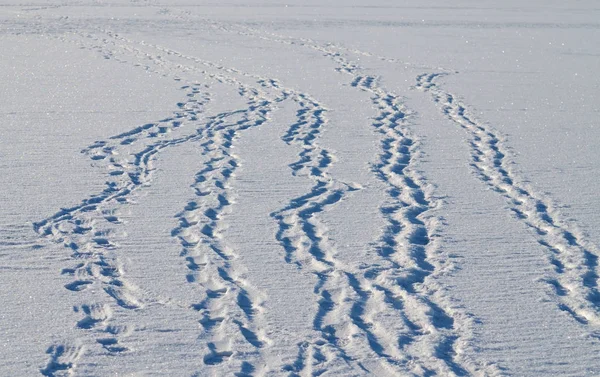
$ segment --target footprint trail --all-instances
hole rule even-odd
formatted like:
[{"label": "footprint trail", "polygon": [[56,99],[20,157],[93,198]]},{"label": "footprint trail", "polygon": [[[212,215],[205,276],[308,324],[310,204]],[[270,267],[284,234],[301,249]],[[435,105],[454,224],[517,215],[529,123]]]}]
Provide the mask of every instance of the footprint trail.
[{"label": "footprint trail", "polygon": [[507,200],[510,209],[519,221],[534,230],[538,243],[546,250],[549,261],[554,270],[554,274],[546,279],[557,299],[559,308],[583,324],[600,325],[600,293],[598,287],[598,254],[595,246],[586,240],[584,235],[575,225],[562,221],[559,213],[549,200],[526,185],[513,171],[502,137],[488,126],[474,118],[464,104],[454,95],[443,90],[437,82],[445,74],[433,73],[418,75],[415,87],[420,90],[431,94],[434,101],[448,118],[467,132],[471,138],[469,142],[471,149],[471,165],[476,172],[478,177]]}]

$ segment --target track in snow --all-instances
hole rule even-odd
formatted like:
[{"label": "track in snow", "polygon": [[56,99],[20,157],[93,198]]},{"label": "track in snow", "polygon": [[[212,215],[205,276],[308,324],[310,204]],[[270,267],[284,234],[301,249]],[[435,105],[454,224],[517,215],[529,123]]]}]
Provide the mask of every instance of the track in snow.
[{"label": "track in snow", "polygon": [[[71,309],[77,317],[73,324],[74,338],[57,340],[46,350],[46,362],[37,369],[42,376],[77,376],[79,366],[95,367],[86,361],[86,352],[126,363],[140,354],[128,337],[137,331],[136,314],[147,315],[151,306],[175,307],[197,329],[197,342],[205,347],[197,356],[195,377],[208,374],[245,376],[272,375],[305,376],[335,375],[494,376],[505,374],[501,367],[478,360],[473,335],[477,320],[456,304],[440,280],[452,267],[439,247],[440,218],[435,215],[442,204],[434,195],[434,186],[417,171],[422,151],[419,139],[413,132],[420,116],[406,107],[404,99],[380,77],[360,65],[367,61],[383,61],[427,73],[418,76],[415,88],[430,94],[443,113],[470,136],[470,163],[478,178],[505,198],[516,219],[531,229],[554,270],[544,279],[561,309],[585,327],[597,330],[600,320],[597,247],[572,223],[564,220],[551,199],[531,188],[513,169],[504,138],[491,127],[477,120],[458,97],[446,91],[438,81],[452,70],[406,62],[333,43],[287,36],[233,22],[222,23],[165,8],[155,8],[159,14],[152,22],[170,15],[183,22],[174,25],[180,33],[190,24],[238,36],[232,46],[246,38],[259,40],[263,49],[272,43],[286,45],[286,53],[305,48],[334,63],[336,72],[347,76],[347,89],[362,92],[375,114],[363,123],[372,129],[379,150],[366,168],[386,198],[377,206],[382,226],[358,259],[349,260],[325,220],[345,202],[350,204],[365,188],[353,182],[342,182],[334,173],[341,156],[323,142],[322,134],[331,124],[332,111],[312,94],[284,86],[277,78],[262,76],[220,64],[218,58],[204,59],[164,46],[131,39],[112,31],[88,25],[100,22],[94,17],[84,21],[53,14],[50,7],[9,10],[27,19],[28,27],[14,30],[32,32],[97,53],[101,59],[134,66],[156,76],[169,77],[183,95],[169,114],[89,145],[82,150],[94,169],[102,171],[108,182],[97,193],[34,224],[35,231],[42,237],[65,247],[64,289],[80,300]],[[270,242],[277,241],[281,258],[314,281],[311,324],[294,355],[280,355],[265,312],[269,309],[268,294],[254,286],[238,252],[227,238],[226,228],[237,197],[235,180],[243,159],[235,153],[235,144],[246,130],[265,126],[282,103],[293,104],[298,109],[281,134],[281,140],[298,153],[296,161],[288,165],[290,176],[311,186],[304,194],[286,199],[282,207],[269,214],[276,229]],[[181,267],[173,278],[188,286],[191,296],[178,301],[135,285],[128,276],[122,242],[127,236],[123,230],[129,208],[152,183],[161,152],[194,142],[202,156],[202,166],[191,179],[189,197],[182,198],[170,240],[179,243]],[[213,111],[215,87],[239,94],[243,104],[236,109]],[[137,12],[126,28],[147,27]],[[219,36],[208,43],[220,43]],[[122,317],[132,321],[124,325]]]},{"label": "track in snow", "polygon": [[[444,290],[434,278],[445,269],[437,255],[437,247],[434,238],[438,220],[427,215],[427,211],[436,207],[427,185],[410,166],[418,156],[418,145],[408,128],[408,113],[398,97],[379,88],[376,77],[360,75],[361,67],[343,56],[344,50],[333,45],[323,46],[311,40],[290,38],[275,34],[264,35],[255,29],[246,28],[241,34],[274,42],[301,46],[319,51],[338,64],[336,71],[353,76],[351,85],[371,94],[373,103],[380,112],[372,126],[382,135],[380,162],[374,165],[373,171],[388,187],[390,201],[379,209],[388,222],[375,246],[385,265],[361,266],[360,274],[335,260],[336,249],[327,242],[326,228],[318,224],[318,214],[344,197],[343,190],[332,191],[326,187],[336,182],[330,177],[320,180],[321,170],[317,169],[317,174],[306,173],[315,183],[310,193],[292,200],[286,208],[273,214],[280,224],[278,238],[286,250],[287,261],[292,261],[291,255],[300,254],[301,265],[312,270],[320,279],[314,293],[319,294],[320,309],[315,319],[315,329],[324,335],[325,343],[321,340],[301,344],[297,362],[288,369],[295,374],[308,370],[317,374],[326,370],[325,366],[333,354],[369,372],[359,359],[365,355],[381,360],[384,370],[392,374],[409,372],[413,375],[502,375],[501,368],[473,360],[463,352],[468,348],[474,319],[451,304]],[[305,109],[298,112],[299,119],[282,139],[288,143],[307,144],[302,138],[294,139],[291,135],[301,128],[316,130],[325,123],[320,112],[307,120]],[[294,171],[307,165],[313,169],[322,161],[326,161],[322,166],[327,168],[332,158],[307,158],[303,151],[298,162],[290,166]],[[355,359],[346,349],[361,350]],[[312,144],[319,134],[315,132],[308,138]],[[342,343],[338,336],[339,332],[347,338]],[[329,315],[331,325],[324,326]],[[396,318],[392,323],[384,323],[391,318]],[[228,28],[221,26],[221,30],[232,32]],[[385,319],[378,323],[378,315]],[[311,370],[314,365],[322,369]],[[329,284],[335,288],[325,289]]]},{"label": "track in snow", "polygon": [[436,81],[445,74],[432,73],[419,75],[415,87],[430,94],[446,116],[453,122],[468,132],[471,138],[470,143],[472,160],[471,165],[479,178],[508,200],[509,207],[518,219],[535,231],[538,243],[546,250],[549,261],[552,265],[555,273],[546,280],[553,290],[559,301],[559,308],[568,313],[579,322],[596,326],[600,325],[600,293],[598,289],[598,260],[597,253],[593,251],[594,246],[590,244],[576,227],[561,220],[560,215],[549,200],[523,183],[512,170],[502,138],[488,126],[472,117],[464,104],[454,95],[444,91]]},{"label": "track in snow", "polygon": [[228,246],[222,235],[226,217],[234,200],[231,185],[240,162],[231,149],[233,142],[240,132],[253,127],[258,127],[266,122],[276,103],[285,100],[285,95],[272,101],[261,96],[257,89],[244,91],[250,99],[247,109],[219,115],[211,119],[211,123],[202,139],[203,154],[210,158],[203,169],[196,174],[193,187],[196,197],[178,214],[179,226],[171,233],[178,238],[183,249],[181,255],[186,259],[188,271],[185,278],[189,284],[198,284],[204,288],[203,298],[191,307],[199,313],[199,321],[205,333],[208,350],[202,361],[207,365],[217,365],[228,361],[227,373],[248,374],[265,368],[260,349],[269,343],[262,319],[263,308],[260,295],[242,275],[235,250]]},{"label": "track in snow", "polygon": [[[120,208],[132,202],[135,191],[150,185],[154,161],[161,150],[190,142],[202,142],[207,154],[215,154],[212,163],[234,156],[228,150],[236,133],[252,126],[258,126],[266,121],[266,116],[273,106],[266,97],[261,98],[256,90],[231,77],[217,73],[210,74],[193,66],[183,68],[183,74],[187,71],[197,72],[221,83],[233,85],[238,92],[249,99],[248,108],[220,114],[201,120],[203,109],[210,97],[209,93],[200,91],[208,88],[198,84],[183,85],[188,100],[177,103],[177,109],[171,117],[136,127],[103,141],[96,142],[83,150],[95,164],[105,168],[110,179],[105,190],[84,200],[79,205],[61,210],[56,214],[35,224],[35,230],[55,242],[63,244],[72,251],[72,258],[77,261],[75,266],[63,269],[63,273],[74,276],[74,281],[64,287],[77,293],[99,284],[120,308],[131,310],[141,309],[148,303],[166,303],[168,299],[152,297],[127,281],[118,254],[118,244],[111,239],[116,227],[122,222],[118,215]],[[263,342],[246,323],[254,317],[255,306],[248,293],[251,288],[238,277],[230,267],[233,262],[225,246],[219,250],[217,222],[228,202],[224,181],[210,180],[223,192],[215,197],[222,205],[204,211],[213,220],[213,224],[206,224],[202,231],[212,249],[221,252],[222,262],[215,272],[217,284],[238,288],[235,303],[246,318],[231,319],[232,312],[226,310],[227,323],[233,323],[246,340],[254,346],[260,347]],[[164,76],[175,74],[177,83],[181,81],[181,66],[151,55],[132,45],[132,41],[120,39],[129,45],[117,45],[109,32],[107,38],[97,38],[88,33],[73,42],[101,53],[106,58],[126,63],[132,60],[134,65]],[[109,324],[114,312],[111,305],[100,302],[73,308],[84,317],[75,325],[81,329],[93,331],[98,334],[96,340],[110,355],[128,351],[127,347],[120,345],[117,336],[127,332]],[[49,365],[39,370],[46,375],[59,375],[73,372],[82,352],[66,352],[74,348],[65,343],[51,346]],[[219,349],[217,341],[208,343],[208,351],[204,358],[205,364],[215,364],[230,357],[234,352]],[[217,298],[223,293],[208,283],[202,286],[208,297]],[[241,373],[255,368],[244,361],[240,366]],[[141,65],[135,61],[149,58],[153,64]],[[190,306],[189,310],[203,310],[201,303]],[[206,61],[206,66],[220,70],[226,69]],[[235,159],[229,158],[230,174],[235,167]],[[199,190],[203,176],[201,171],[196,177]],[[211,319],[206,317],[199,321],[207,326]],[[177,232],[183,241],[186,231]],[[192,243],[188,240],[183,242],[188,249]],[[211,194],[198,191],[198,197]],[[190,267],[200,267],[190,260]],[[93,40],[96,44],[90,46],[87,40]],[[209,198],[204,197],[205,205]]]},{"label": "track in snow", "polygon": [[[177,82],[187,73],[201,74],[222,83],[234,86],[248,101],[248,108],[216,115],[200,122],[199,111],[210,96],[205,92],[199,101],[200,85],[184,85],[189,101],[179,103],[173,117],[144,125],[92,145],[83,151],[107,169],[111,178],[106,191],[35,225],[38,231],[77,251],[80,243],[90,242],[97,250],[88,262],[65,270],[76,278],[66,288],[77,292],[92,284],[104,284],[104,290],[123,309],[142,309],[146,297],[123,278],[124,272],[115,252],[118,246],[110,240],[111,230],[101,230],[86,214],[91,212],[93,220],[100,213],[110,226],[119,225],[118,205],[126,204],[132,192],[150,183],[153,159],[161,149],[187,142],[201,142],[209,161],[197,175],[193,187],[197,195],[178,216],[180,224],[172,233],[180,240],[187,263],[186,281],[202,286],[204,298],[190,308],[200,313],[199,322],[208,338],[205,365],[231,364],[230,371],[245,374],[268,369],[261,350],[268,340],[257,316],[262,310],[260,296],[242,276],[243,266],[237,266],[235,251],[230,249],[221,234],[232,199],[229,188],[239,161],[229,148],[239,131],[263,124],[274,103],[290,98],[300,106],[296,120],[281,139],[301,149],[298,161],[290,165],[294,175],[307,177],[314,183],[311,192],[290,201],[286,207],[271,215],[280,224],[276,237],[284,249],[286,261],[314,273],[319,280],[314,290],[319,304],[312,324],[319,337],[300,343],[297,361],[282,368],[293,375],[318,374],[328,371],[343,373],[370,373],[362,358],[369,354],[383,370],[393,374],[409,371],[414,375],[443,375],[498,374],[496,367],[480,365],[462,354],[468,343],[472,318],[452,307],[434,278],[445,269],[436,256],[435,231],[438,222],[427,213],[436,206],[427,185],[411,166],[418,157],[418,142],[408,129],[410,113],[398,97],[385,91],[374,77],[361,75],[361,67],[346,58],[340,46],[319,44],[310,40],[293,40],[273,35],[258,38],[317,50],[338,64],[337,71],[353,76],[350,85],[368,93],[379,114],[373,122],[374,130],[381,138],[379,161],[372,166],[373,173],[388,187],[388,200],[379,210],[387,222],[380,238],[373,243],[381,262],[357,268],[343,264],[335,255],[340,252],[327,236],[327,230],[319,219],[320,213],[334,209],[335,205],[360,187],[337,181],[328,171],[336,159],[334,153],[318,145],[321,129],[327,124],[326,109],[307,94],[281,88],[277,80],[245,73],[155,45],[136,42],[104,30],[103,38],[84,33],[78,37],[95,42],[92,47],[105,57],[126,63],[128,57],[138,61],[151,60],[141,68],[164,76],[177,72]],[[77,308],[86,316],[77,324],[81,328],[100,328],[109,333],[110,307],[94,304]],[[180,127],[185,122],[194,124],[195,132],[149,144],[139,141],[164,137]],[[256,89],[242,84],[234,75],[252,79],[281,97],[270,100]],[[126,351],[114,337],[97,339],[110,353]],[[139,142],[142,147],[131,160],[117,158],[120,147],[134,148]],[[189,61],[187,66],[170,62],[161,53]],[[63,230],[64,221],[71,225]]]},{"label": "track in snow", "polygon": [[[297,146],[300,150],[297,161],[289,165],[293,175],[306,177],[312,181],[313,185],[310,191],[304,195],[293,199],[283,208],[270,214],[278,223],[279,230],[275,236],[285,251],[285,260],[313,273],[317,278],[317,283],[314,289],[318,304],[313,323],[314,330],[319,335],[317,339],[305,340],[298,345],[298,357],[292,364],[282,367],[292,375],[318,375],[326,371],[336,373],[353,373],[353,369],[365,368],[350,358],[333,325],[328,324],[328,317],[344,299],[344,291],[349,288],[349,283],[345,277],[335,256],[336,252],[327,235],[327,230],[317,217],[320,213],[329,210],[346,198],[349,193],[358,189],[355,185],[337,182],[328,171],[335,160],[334,154],[317,143],[323,127],[327,124],[326,114],[327,110],[317,101],[305,94],[295,92],[292,97],[300,107],[296,115],[298,120],[291,125],[282,138],[288,144]],[[341,328],[352,326],[352,319],[345,314],[337,316],[334,321]]]}]

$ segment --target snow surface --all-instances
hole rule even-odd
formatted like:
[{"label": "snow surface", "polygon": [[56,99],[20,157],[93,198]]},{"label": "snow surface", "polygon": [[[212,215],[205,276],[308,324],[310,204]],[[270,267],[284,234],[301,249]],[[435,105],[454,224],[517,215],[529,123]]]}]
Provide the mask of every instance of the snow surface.
[{"label": "snow surface", "polygon": [[600,376],[600,227],[600,134],[598,121],[600,114],[600,8],[596,1],[310,1],[30,1],[0,1],[0,188],[0,376]]}]

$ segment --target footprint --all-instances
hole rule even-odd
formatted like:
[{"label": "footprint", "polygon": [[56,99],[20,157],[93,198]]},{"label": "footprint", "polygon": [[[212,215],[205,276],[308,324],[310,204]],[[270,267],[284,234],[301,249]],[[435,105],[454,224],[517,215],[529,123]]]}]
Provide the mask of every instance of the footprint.
[{"label": "footprint", "polygon": [[239,326],[240,331],[246,340],[247,341],[252,345],[257,348],[259,348],[263,347],[264,343],[260,340],[258,335],[254,332],[248,328],[244,326],[241,322],[237,321],[233,321]]},{"label": "footprint", "polygon": [[205,314],[205,315],[199,322],[203,327],[204,329],[208,331],[215,327],[216,326],[222,323],[225,319],[224,317],[220,317],[212,318],[207,314]]},{"label": "footprint", "polygon": [[108,286],[104,288],[105,292],[107,293],[116,300],[117,304],[126,309],[140,309],[143,305],[135,296],[132,288],[122,282],[118,280],[113,280]]},{"label": "footprint", "polygon": [[104,349],[105,349],[111,353],[121,353],[130,350],[126,347],[119,345],[118,340],[117,338],[111,337],[109,338],[105,338],[97,339],[97,342],[102,345]]},{"label": "footprint", "polygon": [[83,305],[80,307],[75,307],[74,310],[76,312],[82,312],[86,315],[84,318],[77,322],[77,327],[83,329],[90,329],[96,326],[97,324],[107,322],[112,316],[112,310],[108,304],[99,305],[101,304],[95,304],[93,305]]},{"label": "footprint", "polygon": [[217,349],[217,346],[213,343],[209,343],[208,345],[210,352],[205,356],[204,356],[203,360],[206,365],[216,365],[228,360],[234,353],[231,351],[225,350],[221,351]]},{"label": "footprint", "polygon": [[40,369],[40,373],[44,376],[51,377],[64,377],[71,376],[76,366],[76,362],[83,354],[85,350],[84,350],[83,346],[72,346],[60,344],[50,346],[46,352],[50,357],[50,358],[47,364],[44,368]]},{"label": "footprint", "polygon": [[86,289],[89,285],[93,283],[92,281],[88,280],[77,280],[72,282],[65,285],[64,287],[69,290],[74,291],[81,291]]}]

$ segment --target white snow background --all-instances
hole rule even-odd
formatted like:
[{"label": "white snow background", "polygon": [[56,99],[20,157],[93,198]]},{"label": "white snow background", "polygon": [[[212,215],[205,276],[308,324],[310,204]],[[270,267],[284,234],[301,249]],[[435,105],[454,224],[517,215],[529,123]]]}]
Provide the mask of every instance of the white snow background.
[{"label": "white snow background", "polygon": [[600,224],[600,3],[589,1],[280,1],[19,1],[1,0],[0,11],[0,376],[600,376],[600,290],[599,286]]}]

